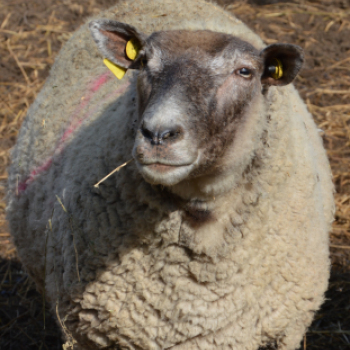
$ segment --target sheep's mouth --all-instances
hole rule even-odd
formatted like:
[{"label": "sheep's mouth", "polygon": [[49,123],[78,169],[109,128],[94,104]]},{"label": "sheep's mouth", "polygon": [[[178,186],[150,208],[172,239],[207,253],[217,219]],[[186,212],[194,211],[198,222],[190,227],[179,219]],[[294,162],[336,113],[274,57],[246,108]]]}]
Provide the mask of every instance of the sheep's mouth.
[{"label": "sheep's mouth", "polygon": [[146,166],[153,171],[159,172],[162,173],[166,173],[170,171],[175,170],[173,169],[180,166],[178,165],[172,165],[160,163],[156,162],[158,163],[148,164],[150,165],[145,164],[145,166]]},{"label": "sheep's mouth", "polygon": [[189,145],[180,142],[176,147],[151,146],[145,143],[143,139],[136,141],[133,150],[132,154],[139,172],[148,183],[166,186],[171,186],[175,185],[189,177],[191,173],[197,166],[199,162],[199,153],[196,147],[188,147]]},{"label": "sheep's mouth", "polygon": [[160,184],[166,186],[171,186],[176,184],[188,177],[194,167],[194,163],[180,164],[175,164],[159,162],[142,162],[136,161],[137,166],[140,172],[146,181],[152,184]]}]

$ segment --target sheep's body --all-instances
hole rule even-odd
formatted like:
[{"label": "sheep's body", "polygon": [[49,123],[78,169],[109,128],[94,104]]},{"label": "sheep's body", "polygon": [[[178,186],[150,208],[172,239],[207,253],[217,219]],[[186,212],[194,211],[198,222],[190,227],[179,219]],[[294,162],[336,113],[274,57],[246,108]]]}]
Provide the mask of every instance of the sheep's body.
[{"label": "sheep's body", "polygon": [[[249,172],[238,169],[231,179],[206,190],[215,197],[216,220],[197,227],[188,224],[183,211],[166,201],[167,192],[145,183],[133,162],[94,191],[93,185],[117,166],[130,159],[134,140],[131,127],[135,111],[135,84],[130,71],[120,83],[106,69],[85,24],[63,48],[42,91],[28,113],[12,156],[9,178],[8,217],[20,257],[39,288],[58,309],[68,340],[77,339],[76,349],[95,349],[104,347],[134,349],[215,349],[256,350],[261,347],[277,344],[278,349],[296,349],[314,314],[322,302],[329,275],[328,234],[333,215],[332,183],[329,167],[322,144],[311,116],[293,87],[271,88],[267,95],[266,110],[252,111],[251,126],[257,138],[242,141],[242,147],[254,147],[255,162],[260,162],[257,170],[252,164]],[[185,2],[136,0],[121,4],[99,15],[132,24],[147,33],[165,29],[209,29],[236,35],[259,48],[263,47],[262,41],[238,20],[213,5],[199,1]],[[266,113],[270,115],[266,122],[260,121],[259,116]]]}]

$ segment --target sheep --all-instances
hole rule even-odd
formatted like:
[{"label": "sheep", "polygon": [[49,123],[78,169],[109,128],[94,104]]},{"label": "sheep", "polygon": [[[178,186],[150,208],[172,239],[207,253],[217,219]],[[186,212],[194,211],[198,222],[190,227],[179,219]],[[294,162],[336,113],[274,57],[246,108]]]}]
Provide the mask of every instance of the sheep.
[{"label": "sheep", "polygon": [[[65,348],[80,349],[210,350],[215,349],[253,350],[262,349],[292,350],[297,348],[316,311],[323,301],[329,275],[328,235],[334,212],[331,173],[320,136],[310,114],[292,84],[303,62],[302,49],[290,44],[275,44],[268,46],[239,20],[208,1],[132,0],[116,5],[79,29],[61,50],[44,87],[29,110],[12,153],[12,164],[10,168],[7,213],[13,238],[24,266],[50,304],[66,341]],[[118,166],[128,164],[96,187],[96,183]],[[103,62],[125,75],[118,81]],[[131,44],[135,54],[130,57],[125,48]]]}]

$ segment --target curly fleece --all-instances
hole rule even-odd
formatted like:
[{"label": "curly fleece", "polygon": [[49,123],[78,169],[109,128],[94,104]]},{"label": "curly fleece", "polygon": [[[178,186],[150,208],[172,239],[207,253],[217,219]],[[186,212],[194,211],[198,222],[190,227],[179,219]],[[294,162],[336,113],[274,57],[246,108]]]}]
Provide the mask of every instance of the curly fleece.
[{"label": "curly fleece", "polygon": [[[94,190],[93,185],[117,166],[131,158],[136,101],[135,77],[129,71],[120,83],[106,70],[85,23],[68,41],[57,58],[47,82],[29,111],[12,154],[12,164],[9,171],[8,218],[20,258],[40,290],[57,310],[67,341],[75,344],[73,349],[144,349],[201,350],[218,349],[251,350],[271,346],[283,350],[296,350],[319,305],[323,302],[329,275],[328,234],[334,211],[330,168],[314,122],[293,86],[271,87],[259,106],[252,106],[249,126],[255,136],[248,140],[241,136],[246,158],[229,179],[221,178],[205,190],[212,196],[211,206],[215,209],[217,219],[195,228],[186,221],[186,215],[171,200],[167,189],[145,183],[133,162]],[[240,21],[214,5],[203,1],[129,0],[100,14],[98,18],[112,18],[132,25],[146,33],[167,29],[208,29],[235,35],[259,48],[265,47],[263,42]],[[227,151],[226,159],[236,156]]]}]

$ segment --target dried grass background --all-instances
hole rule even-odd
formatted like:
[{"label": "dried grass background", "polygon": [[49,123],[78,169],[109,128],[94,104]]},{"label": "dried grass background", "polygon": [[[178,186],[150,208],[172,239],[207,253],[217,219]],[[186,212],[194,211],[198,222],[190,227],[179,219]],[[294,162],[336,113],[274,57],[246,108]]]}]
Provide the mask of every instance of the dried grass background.
[{"label": "dried grass background", "polygon": [[[350,0],[296,0],[291,2],[270,0],[216,0],[245,22],[269,44],[279,41],[298,44],[305,49],[306,63],[295,83],[322,132],[322,136],[331,162],[335,185],[336,217],[330,237],[332,264],[332,275],[326,302],[317,315],[300,349],[344,350],[350,348]],[[5,218],[6,169],[9,163],[9,151],[16,141],[18,130],[29,106],[42,86],[57,53],[62,45],[85,19],[114,4],[116,0],[0,0],[0,350],[61,349],[60,335],[53,319],[43,305],[43,301],[16,258],[16,250],[12,244]]]}]

